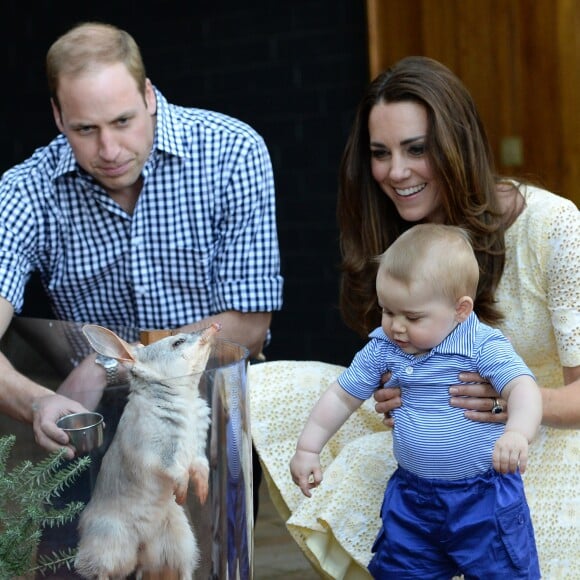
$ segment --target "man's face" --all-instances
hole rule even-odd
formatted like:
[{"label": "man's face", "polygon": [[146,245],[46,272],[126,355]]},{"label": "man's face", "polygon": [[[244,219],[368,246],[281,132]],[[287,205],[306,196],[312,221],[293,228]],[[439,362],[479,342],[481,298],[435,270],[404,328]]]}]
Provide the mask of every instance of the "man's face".
[{"label": "man's face", "polygon": [[136,82],[122,63],[116,63],[95,68],[78,76],[63,76],[59,79],[58,98],[61,107],[59,111],[53,102],[53,114],[59,130],[67,137],[79,165],[92,176],[111,194],[120,193],[140,187],[141,172],[151,150],[154,138],[156,105],[155,96],[151,83],[147,80],[145,96],[140,93]]}]

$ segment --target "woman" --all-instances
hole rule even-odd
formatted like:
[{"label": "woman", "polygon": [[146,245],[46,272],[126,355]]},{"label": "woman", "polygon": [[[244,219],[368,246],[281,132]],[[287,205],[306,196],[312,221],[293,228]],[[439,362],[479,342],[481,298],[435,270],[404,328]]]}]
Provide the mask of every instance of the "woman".
[{"label": "woman", "polygon": [[[342,256],[341,311],[346,324],[363,336],[381,323],[375,292],[376,263],[372,260],[415,222],[432,222],[459,225],[470,231],[482,273],[474,308],[481,319],[502,329],[531,368],[543,390],[543,428],[532,446],[528,469],[524,478],[536,534],[543,578],[580,578],[580,479],[580,389],[580,289],[578,267],[580,252],[580,217],[574,203],[539,188],[496,176],[486,134],[472,99],[460,80],[442,64],[424,57],[410,57],[402,60],[371,83],[359,106],[341,164],[338,209]],[[287,527],[320,571],[334,578],[369,577],[366,568],[379,522],[382,489],[395,466],[390,455],[390,432],[383,430],[372,406],[364,405],[348,431],[345,425],[326,459],[324,482],[311,499],[302,499],[293,487],[287,466],[306,416],[304,412],[341,369],[320,363],[280,363],[252,370],[252,420],[256,445],[267,471],[270,490],[283,514],[291,512]],[[451,404],[469,409],[468,417],[482,421],[506,421],[506,412],[495,414],[505,403],[484,383],[450,387]],[[396,390],[386,389],[377,393],[377,410],[384,414],[401,403]],[[482,381],[481,377],[461,375],[461,381]],[[300,389],[293,398],[292,388]]]}]

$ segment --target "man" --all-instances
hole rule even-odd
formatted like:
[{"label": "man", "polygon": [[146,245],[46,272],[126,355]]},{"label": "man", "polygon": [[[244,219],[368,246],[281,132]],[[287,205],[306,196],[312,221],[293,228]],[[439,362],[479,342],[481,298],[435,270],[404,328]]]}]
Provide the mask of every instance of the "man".
[{"label": "man", "polygon": [[[187,331],[216,321],[222,324],[221,336],[247,346],[252,357],[258,356],[268,338],[271,312],[282,308],[282,288],[275,217],[274,186],[270,159],[262,138],[246,124],[218,113],[170,105],[147,77],[138,46],[128,33],[106,24],[85,23],[71,29],[52,45],[47,55],[47,73],[53,113],[60,135],[25,161],[5,173],[0,182],[0,337],[4,334],[15,312],[21,311],[25,285],[31,273],[37,269],[58,319],[137,328],[181,328]],[[50,451],[67,444],[67,435],[56,426],[56,420],[65,414],[85,410],[80,403],[37,384],[16,371],[4,355],[0,354],[0,411],[22,421],[32,423],[37,442]],[[85,389],[113,380],[116,369],[98,366],[93,355],[80,364],[64,392],[73,393],[81,382]]]}]

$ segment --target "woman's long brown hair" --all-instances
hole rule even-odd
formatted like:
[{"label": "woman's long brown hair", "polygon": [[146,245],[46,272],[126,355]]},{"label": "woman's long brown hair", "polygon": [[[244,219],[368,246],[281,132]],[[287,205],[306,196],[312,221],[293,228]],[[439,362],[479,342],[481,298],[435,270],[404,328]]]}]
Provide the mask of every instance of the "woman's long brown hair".
[{"label": "woman's long brown hair", "polygon": [[446,224],[464,227],[470,234],[480,268],[480,281],[475,302],[475,309],[480,318],[491,325],[503,318],[493,298],[503,271],[505,258],[504,233],[508,224],[498,202],[497,190],[500,183],[510,184],[496,174],[489,141],[471,95],[456,75],[439,62],[425,57],[406,57],[377,77],[370,85],[358,108],[340,166],[337,212],[342,258],[341,271],[340,308],[343,319],[348,326],[363,336],[381,323],[375,289],[376,263],[373,258],[381,253],[404,231],[414,224],[402,219],[391,201],[375,182],[371,173],[370,144],[368,120],[371,109],[377,104],[411,101],[425,106],[428,117],[428,126],[426,147],[432,169],[444,193],[441,198]]}]

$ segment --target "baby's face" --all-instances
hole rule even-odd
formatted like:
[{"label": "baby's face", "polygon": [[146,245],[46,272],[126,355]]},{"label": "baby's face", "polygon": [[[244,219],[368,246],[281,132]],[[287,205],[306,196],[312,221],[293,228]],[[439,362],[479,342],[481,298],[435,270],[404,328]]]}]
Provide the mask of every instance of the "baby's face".
[{"label": "baby's face", "polygon": [[448,298],[436,294],[429,285],[414,284],[410,286],[385,274],[377,285],[378,302],[382,310],[382,316],[381,325],[385,334],[405,352],[409,354],[421,354],[429,351],[444,340],[459,323],[455,306]]}]

